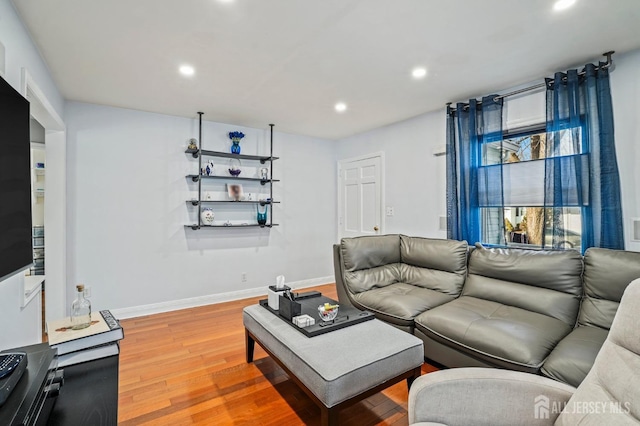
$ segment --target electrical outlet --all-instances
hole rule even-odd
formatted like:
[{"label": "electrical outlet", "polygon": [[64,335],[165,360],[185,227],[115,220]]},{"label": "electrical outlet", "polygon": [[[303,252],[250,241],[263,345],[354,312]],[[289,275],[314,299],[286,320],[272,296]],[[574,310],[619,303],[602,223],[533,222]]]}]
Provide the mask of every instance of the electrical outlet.
[{"label": "electrical outlet", "polygon": [[241,281],[243,282],[247,282],[247,274],[246,272],[242,272],[241,275]]},{"label": "electrical outlet", "polygon": [[386,207],[386,216],[390,216],[388,217],[394,216],[394,207]]},{"label": "electrical outlet", "polygon": [[87,298],[91,297],[91,287],[89,286],[85,286],[84,291],[84,297]]}]

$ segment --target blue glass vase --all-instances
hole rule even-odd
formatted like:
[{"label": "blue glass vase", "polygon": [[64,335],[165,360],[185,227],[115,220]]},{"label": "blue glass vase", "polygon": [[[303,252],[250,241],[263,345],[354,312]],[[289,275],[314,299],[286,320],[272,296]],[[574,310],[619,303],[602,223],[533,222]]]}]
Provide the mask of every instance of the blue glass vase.
[{"label": "blue glass vase", "polygon": [[236,141],[234,140],[232,145],[231,148],[231,153],[236,154],[240,154],[241,150],[241,148],[239,144],[240,140]]},{"label": "blue glass vase", "polygon": [[257,216],[257,221],[259,225],[266,225],[267,221],[267,209],[265,206],[265,211],[261,213],[258,207]]}]

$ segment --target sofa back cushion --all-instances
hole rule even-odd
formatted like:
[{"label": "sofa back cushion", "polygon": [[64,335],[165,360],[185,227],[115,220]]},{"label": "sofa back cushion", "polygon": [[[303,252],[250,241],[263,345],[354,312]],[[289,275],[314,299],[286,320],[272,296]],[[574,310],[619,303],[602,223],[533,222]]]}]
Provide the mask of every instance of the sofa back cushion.
[{"label": "sofa back cushion", "polygon": [[575,324],[582,294],[582,285],[581,276],[583,268],[582,256],[574,250],[560,251],[544,251],[494,248],[488,249],[478,244],[469,257],[469,275],[465,283],[462,294],[468,296],[489,300],[553,317],[571,326]]},{"label": "sofa back cushion", "polygon": [[619,303],[624,292],[630,282],[640,277],[640,253],[627,251],[596,248],[589,248],[585,254],[584,260],[585,266],[583,279],[585,288],[585,294],[582,304],[578,321],[582,325],[596,326],[605,329],[609,329],[618,308]]},{"label": "sofa back cushion", "polygon": [[466,241],[421,238],[400,235],[400,278],[402,282],[437,291],[457,297],[460,293],[467,273],[467,257],[468,245]]},{"label": "sofa back cushion", "polygon": [[342,238],[341,243],[341,254],[344,267],[344,278],[345,284],[349,291],[356,294],[374,288],[383,287],[400,281],[400,271],[399,267],[400,257],[400,235],[368,236],[352,238]]}]

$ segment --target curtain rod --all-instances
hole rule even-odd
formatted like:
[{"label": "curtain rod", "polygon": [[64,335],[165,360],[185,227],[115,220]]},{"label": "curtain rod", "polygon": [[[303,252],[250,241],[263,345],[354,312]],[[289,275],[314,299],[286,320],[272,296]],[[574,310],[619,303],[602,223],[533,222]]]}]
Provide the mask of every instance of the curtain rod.
[{"label": "curtain rod", "polygon": [[[547,83],[545,82],[510,92],[505,94],[494,97],[494,102],[504,98],[512,96],[534,90],[541,88],[546,87]],[[612,56],[616,51],[609,51],[602,54],[606,57],[606,63],[599,67],[596,67],[596,70],[603,68],[605,69],[610,67],[613,63]],[[581,76],[586,75],[586,71],[582,71],[577,74]],[[451,108],[450,111],[455,112],[457,108]],[[446,106],[452,105],[452,102],[447,102]],[[480,100],[478,103],[479,104],[483,103]],[[549,80],[552,82],[555,80],[551,79]]]}]

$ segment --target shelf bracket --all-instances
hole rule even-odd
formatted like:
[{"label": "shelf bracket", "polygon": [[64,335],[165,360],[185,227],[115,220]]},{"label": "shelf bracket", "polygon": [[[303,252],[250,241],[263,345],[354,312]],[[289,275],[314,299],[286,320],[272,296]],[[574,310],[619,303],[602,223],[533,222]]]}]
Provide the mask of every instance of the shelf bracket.
[{"label": "shelf bracket", "polygon": [[199,151],[195,151],[197,152],[193,152],[192,155],[193,158],[198,158],[199,156]]},{"label": "shelf bracket", "polygon": [[195,200],[192,200],[191,203],[193,206],[197,206],[199,205],[199,201]]},{"label": "shelf bracket", "polygon": [[193,182],[198,182],[200,179],[200,177],[198,176],[193,176],[192,179]]},{"label": "shelf bracket", "polygon": [[193,230],[199,230],[200,228],[200,226],[196,225],[192,225],[191,228]]}]

